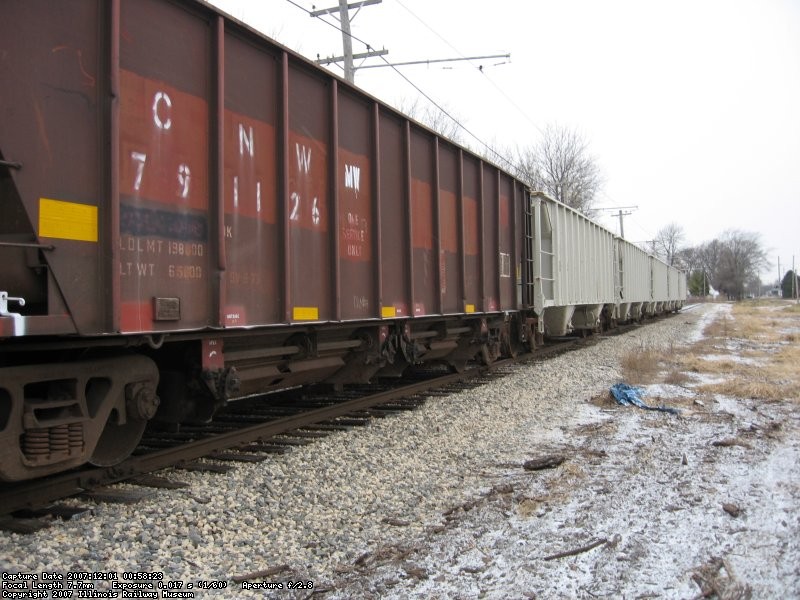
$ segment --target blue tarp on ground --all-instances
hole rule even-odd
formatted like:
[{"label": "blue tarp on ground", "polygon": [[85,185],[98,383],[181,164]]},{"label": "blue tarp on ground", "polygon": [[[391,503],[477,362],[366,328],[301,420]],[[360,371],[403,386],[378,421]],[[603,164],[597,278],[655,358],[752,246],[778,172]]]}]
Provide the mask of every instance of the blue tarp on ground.
[{"label": "blue tarp on ground", "polygon": [[665,412],[672,414],[680,414],[678,409],[663,406],[657,407],[650,406],[643,402],[640,396],[644,395],[644,391],[641,387],[636,387],[623,383],[612,385],[610,390],[617,403],[624,406],[634,406],[648,410],[655,410]]}]

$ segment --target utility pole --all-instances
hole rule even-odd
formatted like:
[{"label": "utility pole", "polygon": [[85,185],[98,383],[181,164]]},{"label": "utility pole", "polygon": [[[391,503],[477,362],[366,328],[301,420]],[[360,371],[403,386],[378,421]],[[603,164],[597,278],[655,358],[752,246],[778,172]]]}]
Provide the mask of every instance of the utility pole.
[{"label": "utility pole", "polygon": [[315,10],[308,14],[312,17],[319,17],[326,14],[333,14],[338,12],[338,17],[341,26],[343,45],[343,56],[316,60],[317,64],[329,64],[333,62],[343,62],[345,79],[350,83],[354,83],[354,74],[356,69],[354,65],[354,58],[365,58],[387,54],[388,50],[375,51],[369,50],[365,53],[353,55],[349,9],[355,9],[359,10],[364,6],[381,3],[383,0],[364,0],[350,4],[345,0],[339,0],[339,6],[320,10]]},{"label": "utility pole", "polygon": [[[373,50],[367,45],[367,52],[354,54],[352,48],[352,38],[350,24],[352,20],[349,15],[350,9],[357,9],[355,17],[363,6],[381,3],[383,0],[363,0],[348,4],[346,0],[339,0],[338,7],[316,10],[309,13],[310,17],[318,17],[328,14],[332,14],[340,21],[343,43],[343,55],[324,58],[317,55],[316,64],[326,66],[333,63],[343,62],[344,77],[349,83],[354,83],[355,71],[359,69],[403,66],[451,62],[479,60],[501,58],[510,59],[510,54],[500,54],[440,59],[431,59],[393,63],[365,65],[356,67],[354,61],[388,54],[388,50]],[[483,67],[482,65],[478,67],[482,73]]]},{"label": "utility pole", "polygon": [[[620,236],[618,237],[624,238],[624,226],[623,217],[628,216],[632,214],[632,210],[638,209],[638,206],[634,205],[634,206],[603,207],[599,207],[593,210],[619,210],[618,214],[616,215],[619,219],[620,231]],[[623,210],[628,210],[628,212],[623,212]]]},{"label": "utility pole", "polygon": [[343,49],[344,61],[344,69],[345,79],[354,84],[354,71],[352,45],[349,12],[349,8],[346,0],[339,0],[339,8],[340,22],[342,26]]},{"label": "utility pole", "polygon": [[629,212],[623,213],[622,210],[619,210],[618,215],[620,227],[620,237],[624,239],[624,224],[623,217],[631,214],[633,213]]}]

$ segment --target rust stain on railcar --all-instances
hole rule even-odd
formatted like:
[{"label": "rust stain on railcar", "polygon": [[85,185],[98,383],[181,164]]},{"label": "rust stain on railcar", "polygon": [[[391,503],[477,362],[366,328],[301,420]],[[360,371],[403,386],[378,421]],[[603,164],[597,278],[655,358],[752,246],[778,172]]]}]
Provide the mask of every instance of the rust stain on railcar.
[{"label": "rust stain on railcar", "polygon": [[293,306],[298,307],[314,307],[315,311],[302,310],[293,312],[292,320],[329,320],[331,278],[330,273],[330,253],[328,237],[327,147],[317,141],[290,131],[289,138],[289,182],[288,209],[291,266],[290,278]]},{"label": "rust stain on railcar", "polygon": [[330,86],[326,79],[298,64],[290,63],[288,77],[289,128],[288,135],[288,188],[285,200],[289,227],[289,266],[288,283],[290,287],[291,307],[290,319],[295,321],[330,320],[333,282],[329,225],[329,180],[330,112]]},{"label": "rust stain on railcar", "polygon": [[338,155],[336,179],[338,202],[338,253],[340,280],[341,316],[344,320],[364,319],[378,316],[374,279],[376,274],[373,264],[374,256],[372,244],[374,230],[373,201],[373,172],[370,157],[373,153],[373,114],[368,104],[340,89],[338,96]]},{"label": "rust stain on railcar", "polygon": [[225,243],[226,269],[223,274],[225,289],[222,323],[226,326],[255,326],[282,322],[280,284],[280,230],[278,204],[277,114],[280,92],[276,56],[264,47],[257,47],[226,31],[225,39],[224,122],[224,166],[223,181],[225,217]]},{"label": "rust stain on railcar", "polygon": [[459,237],[458,188],[458,156],[456,148],[442,142],[439,148],[439,233],[441,254],[439,258],[440,266],[440,282],[442,305],[442,312],[447,313],[465,312],[462,302],[463,294],[462,272]]},{"label": "rust stain on railcar", "polygon": [[[157,331],[205,327],[212,322],[209,229],[209,107],[210,25],[200,15],[171,4],[147,0],[127,1],[121,3],[119,171],[120,209],[119,274],[121,294],[120,329],[124,332]],[[162,315],[153,310],[158,298],[177,299],[178,310]]]},{"label": "rust stain on railcar", "polygon": [[434,165],[434,139],[430,134],[412,126],[410,132],[411,215],[412,239],[411,257],[413,270],[413,306],[414,316],[422,316],[437,313],[440,297],[438,290],[438,272],[440,265],[435,249],[434,234],[436,226],[436,218],[433,193],[436,187]]},{"label": "rust stain on railcar", "polygon": [[275,129],[272,125],[226,110],[224,114],[224,174],[225,238],[227,266],[224,276],[227,284],[226,305],[223,312],[224,325],[237,326],[272,324],[280,321],[278,294],[278,248],[279,232],[277,222]]},{"label": "rust stain on railcar", "polygon": [[381,209],[379,226],[382,246],[380,273],[383,298],[380,299],[382,305],[381,316],[385,318],[410,316],[409,305],[409,265],[410,253],[407,228],[407,173],[400,166],[405,164],[404,157],[404,135],[402,122],[392,114],[381,111],[379,120],[380,134],[380,191]]},{"label": "rust stain on railcar", "polygon": [[[516,310],[515,275],[515,268],[513,264],[514,250],[514,242],[512,226],[513,210],[512,211],[513,196],[512,180],[501,174],[500,183],[498,208],[499,212],[499,227],[498,252],[500,305],[499,310]],[[490,252],[489,260],[491,260],[493,252]]]},{"label": "rust stain on railcar", "polygon": [[412,254],[415,296],[413,300],[414,316],[421,316],[429,314],[435,314],[438,294],[436,280],[436,271],[439,267],[439,263],[436,259],[434,250],[433,227],[434,221],[432,192],[431,185],[427,182],[412,177],[411,183],[412,237]]},{"label": "rust stain on railcar", "polygon": [[370,162],[369,158],[339,149],[339,255],[341,275],[342,319],[370,318],[374,314],[374,299],[372,237],[372,202]]},{"label": "rust stain on railcar", "polygon": [[464,285],[465,311],[470,313],[483,310],[483,304],[481,286],[480,237],[480,207],[477,199],[480,193],[479,172],[479,163],[465,157],[463,165],[463,183],[464,187],[463,200],[464,222],[465,281]]},{"label": "rust stain on railcar", "polygon": [[500,209],[497,170],[485,164],[481,166],[483,173],[483,238],[484,244],[482,249],[483,293],[485,300],[484,311],[489,312],[500,310],[499,295],[499,280],[500,276],[499,251],[499,216]]},{"label": "rust stain on railcar", "polygon": [[[208,112],[206,101],[161,82],[152,81],[126,70],[121,70],[120,151],[120,236],[121,330],[126,332],[206,325],[208,313],[207,291],[209,267],[208,254],[208,184],[207,180]],[[179,322],[156,323],[151,303],[155,297],[175,297],[183,299]]]},{"label": "rust stain on railcar", "polygon": [[166,83],[147,79],[127,70],[121,70],[121,152],[120,163],[121,192],[133,197],[146,199],[182,210],[206,211],[208,207],[207,155],[208,151],[208,107],[205,100],[181,91]]},{"label": "rust stain on railcar", "polygon": [[[21,313],[38,317],[69,315],[80,334],[94,334],[105,330],[109,312],[106,291],[110,285],[104,248],[108,233],[103,226],[108,209],[105,131],[101,113],[108,96],[102,37],[96,34],[104,25],[96,2],[3,2],[0,11],[0,140],[3,159],[24,165],[20,170],[11,170],[0,192],[0,231],[35,244],[37,234],[56,249],[37,258],[46,268],[36,268],[22,248],[0,247],[0,263],[7,265],[0,276],[10,295],[27,299]],[[45,330],[54,326],[52,322],[42,325]]]}]

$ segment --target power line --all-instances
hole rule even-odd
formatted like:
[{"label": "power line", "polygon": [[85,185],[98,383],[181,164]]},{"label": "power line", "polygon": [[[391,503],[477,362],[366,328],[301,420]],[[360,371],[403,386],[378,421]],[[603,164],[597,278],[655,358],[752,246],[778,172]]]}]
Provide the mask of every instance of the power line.
[{"label": "power line", "polygon": [[[515,165],[508,159],[502,155],[479,137],[456,118],[412,81],[396,67],[392,65],[384,56],[380,56],[380,58],[400,76],[407,83],[451,120],[465,132],[479,143],[489,152],[495,156],[512,169],[516,169]],[[351,39],[363,44],[368,50],[375,47],[349,32],[345,32],[341,27],[322,18],[323,14],[316,17],[326,24],[342,33],[347,33]],[[285,0],[290,4],[305,12],[311,16],[313,11],[308,10],[293,0]]]},{"label": "power line", "polygon": [[[543,131],[535,121],[499,86],[489,77],[485,70],[477,66],[478,71],[486,80],[511,106],[517,110],[519,114],[543,136],[545,135]],[[463,53],[458,49],[411,10],[400,0],[394,0],[399,5],[418,21],[459,55],[464,57]]]},{"label": "power line", "polygon": [[429,59],[377,65],[366,65],[360,68],[364,69],[371,68],[380,68],[389,66],[393,67],[415,65],[424,64],[428,65],[438,63],[448,62],[469,61],[488,58],[510,58],[510,54],[497,54],[491,55],[469,57],[442,59]]}]

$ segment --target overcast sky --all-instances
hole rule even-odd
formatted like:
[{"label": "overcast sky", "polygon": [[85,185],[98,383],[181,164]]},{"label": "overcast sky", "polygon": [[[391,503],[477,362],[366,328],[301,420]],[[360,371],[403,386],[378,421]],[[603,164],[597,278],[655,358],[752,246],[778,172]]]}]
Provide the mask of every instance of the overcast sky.
[{"label": "overcast sky", "polygon": [[[385,0],[380,4],[363,8],[352,21],[353,35],[377,48],[387,48],[390,62],[511,53],[511,60],[489,59],[438,65],[400,67],[404,76],[453,114],[482,141],[504,148],[534,144],[549,122],[578,130],[586,139],[606,179],[597,206],[639,206],[624,222],[626,239],[637,242],[651,239],[662,226],[674,221],[684,228],[688,245],[708,241],[730,228],[759,233],[773,265],[763,278],[776,280],[778,256],[784,273],[794,256],[800,268],[800,0],[547,0]],[[223,10],[309,58],[342,54],[341,33],[286,0],[214,0]],[[356,85],[392,104],[412,102],[420,94],[389,67],[357,70]],[[601,223],[618,233],[618,219],[600,216]],[[338,5],[338,0],[315,0],[317,9]],[[478,142],[465,133],[461,141],[477,148]],[[293,0],[311,11],[312,1]],[[354,52],[366,51],[362,43],[354,41]],[[364,64],[380,64],[382,59],[374,58]]]}]

